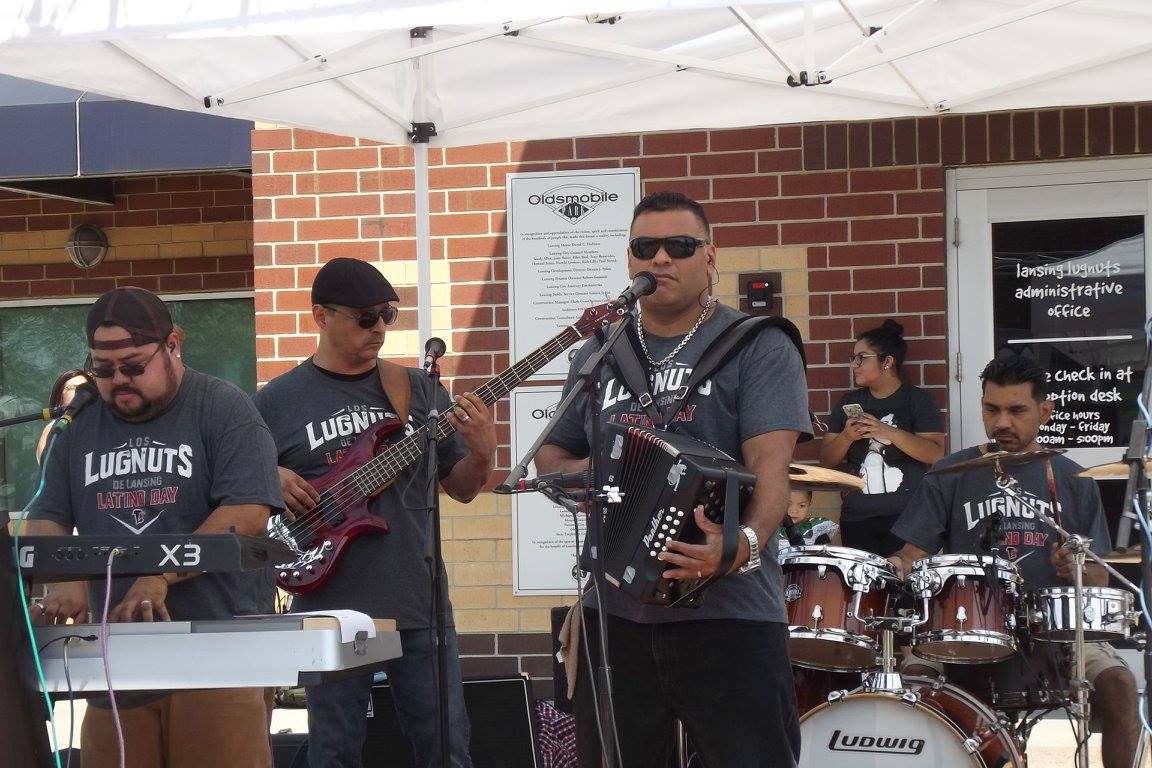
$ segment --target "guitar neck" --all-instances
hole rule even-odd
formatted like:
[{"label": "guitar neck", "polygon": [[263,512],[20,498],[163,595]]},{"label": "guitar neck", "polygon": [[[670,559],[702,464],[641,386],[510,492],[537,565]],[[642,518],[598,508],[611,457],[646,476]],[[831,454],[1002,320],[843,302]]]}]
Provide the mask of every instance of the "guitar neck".
[{"label": "guitar neck", "polygon": [[[486,406],[491,406],[581,338],[583,334],[574,326],[569,326],[543,345],[477,389],[474,394],[482,400]],[[375,494],[391,483],[396,476],[424,454],[424,448],[427,442],[426,426],[421,426],[402,440],[394,444],[353,473],[357,485],[366,497]],[[436,437],[439,442],[448,438],[457,430],[445,419],[441,418],[438,422]]]}]

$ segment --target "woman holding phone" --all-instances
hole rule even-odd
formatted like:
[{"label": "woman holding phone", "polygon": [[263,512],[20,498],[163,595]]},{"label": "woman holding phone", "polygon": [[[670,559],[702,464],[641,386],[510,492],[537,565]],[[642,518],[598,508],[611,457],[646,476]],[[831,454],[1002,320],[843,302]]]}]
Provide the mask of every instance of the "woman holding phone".
[{"label": "woman holding phone", "polygon": [[845,394],[829,414],[829,432],[823,437],[819,461],[823,466],[858,474],[866,483],[865,489],[844,494],[840,520],[843,545],[888,557],[904,544],[890,531],[927,469],[944,455],[944,431],[941,413],[931,393],[903,381],[900,373],[908,351],[902,325],[889,318],[880,326],[859,335],[850,362],[856,389]]}]

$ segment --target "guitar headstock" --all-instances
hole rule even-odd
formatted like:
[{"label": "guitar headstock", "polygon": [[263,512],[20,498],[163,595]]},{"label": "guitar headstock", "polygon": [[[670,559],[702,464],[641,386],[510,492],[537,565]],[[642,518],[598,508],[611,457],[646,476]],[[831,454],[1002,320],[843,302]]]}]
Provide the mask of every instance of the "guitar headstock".
[{"label": "guitar headstock", "polygon": [[584,311],[579,319],[571,326],[576,329],[582,337],[589,335],[602,326],[615,320],[618,316],[618,310],[609,303],[603,303],[589,307]]}]

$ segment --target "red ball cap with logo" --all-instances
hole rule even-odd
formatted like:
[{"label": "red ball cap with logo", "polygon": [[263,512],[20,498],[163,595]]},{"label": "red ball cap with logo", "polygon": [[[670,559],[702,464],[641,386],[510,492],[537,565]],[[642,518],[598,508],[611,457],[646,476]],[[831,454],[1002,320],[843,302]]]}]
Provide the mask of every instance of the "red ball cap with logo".
[{"label": "red ball cap with logo", "polygon": [[[89,348],[108,350],[163,342],[173,330],[172,318],[164,302],[148,290],[135,287],[124,287],[111,290],[101,296],[89,311],[86,325]],[[96,329],[102,326],[118,326],[129,332],[130,338],[121,340],[96,342],[94,337]]]}]

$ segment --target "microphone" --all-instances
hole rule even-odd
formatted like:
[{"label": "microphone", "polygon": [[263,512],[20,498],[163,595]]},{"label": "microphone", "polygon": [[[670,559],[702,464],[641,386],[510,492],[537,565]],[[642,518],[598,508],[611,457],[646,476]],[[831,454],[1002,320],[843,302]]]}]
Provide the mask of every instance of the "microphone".
[{"label": "microphone", "polygon": [[76,388],[72,400],[64,409],[57,422],[57,431],[63,431],[71,424],[77,414],[93,400],[98,398],[99,394],[96,385],[90,381]]},{"label": "microphone", "polygon": [[1000,512],[993,512],[988,516],[986,525],[980,537],[980,546],[984,551],[993,552],[1003,545],[1004,541],[1004,537],[1002,525],[1004,515]]},{"label": "microphone", "polygon": [[629,308],[636,303],[641,296],[649,295],[655,292],[657,288],[657,280],[651,272],[641,271],[635,275],[630,286],[621,293],[610,305],[613,309],[624,309]]},{"label": "microphone", "polygon": [[430,370],[436,365],[436,361],[446,353],[446,344],[440,337],[431,337],[426,341],[423,368],[426,370]]},{"label": "microphone", "polygon": [[805,546],[805,540],[792,519],[786,514],[781,522],[790,546],[794,547]]},{"label": "microphone", "polygon": [[493,493],[507,494],[537,491],[546,486],[555,486],[563,488],[583,488],[587,487],[591,479],[589,470],[573,473],[549,473],[532,478],[521,479],[514,485],[502,484],[493,489]]}]

